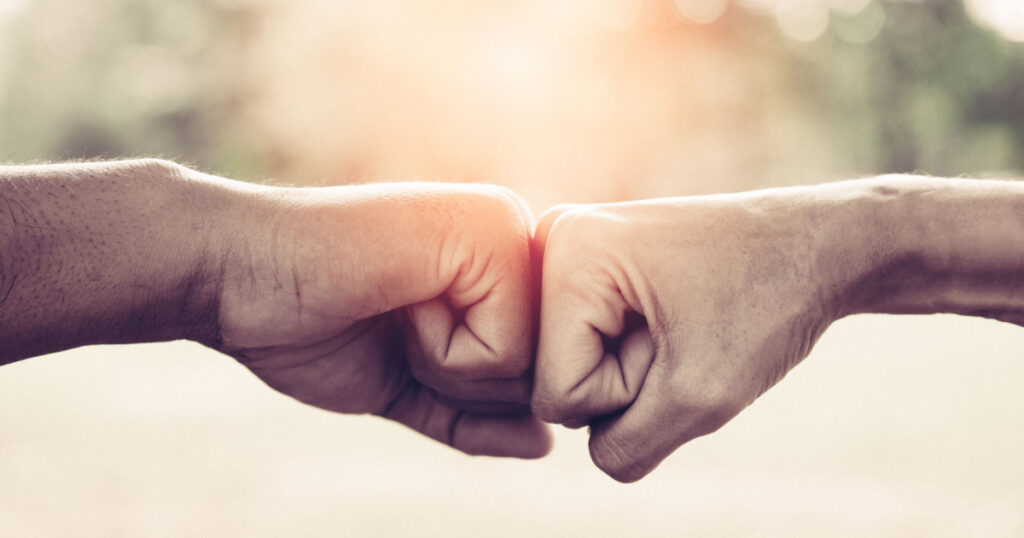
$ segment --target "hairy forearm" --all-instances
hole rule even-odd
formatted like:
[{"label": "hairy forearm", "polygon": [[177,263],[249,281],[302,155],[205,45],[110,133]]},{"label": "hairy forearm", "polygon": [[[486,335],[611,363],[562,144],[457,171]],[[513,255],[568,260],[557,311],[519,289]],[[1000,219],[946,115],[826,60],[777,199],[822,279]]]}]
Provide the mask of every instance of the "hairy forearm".
[{"label": "hairy forearm", "polygon": [[212,344],[218,338],[217,305],[223,246],[213,234],[222,230],[219,222],[232,196],[224,185],[163,161],[143,160],[102,163],[0,167],[0,364],[40,354],[88,344],[157,341],[188,338]]},{"label": "hairy forearm", "polygon": [[1024,319],[1024,211],[1024,185],[1010,181],[930,178],[914,176],[884,176],[873,179],[824,185],[811,189],[821,242],[819,265],[831,279],[831,292],[840,315],[862,312],[891,313],[953,313],[991,317],[1016,322]]}]

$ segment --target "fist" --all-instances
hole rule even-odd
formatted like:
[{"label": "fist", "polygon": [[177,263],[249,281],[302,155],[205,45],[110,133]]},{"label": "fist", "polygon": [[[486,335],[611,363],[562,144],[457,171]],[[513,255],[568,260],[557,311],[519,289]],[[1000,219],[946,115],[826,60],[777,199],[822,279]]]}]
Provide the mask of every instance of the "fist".
[{"label": "fist", "polygon": [[270,386],[305,403],[341,413],[371,413],[393,419],[467,453],[539,458],[551,446],[547,429],[529,413],[532,356],[535,337],[535,297],[530,254],[531,218],[522,201],[507,189],[479,185],[391,184],[315,189],[254,188],[240,204],[236,240],[222,262],[225,268],[220,305],[221,349],[235,357]]},{"label": "fist", "polygon": [[759,192],[740,196],[665,199],[630,203],[556,208],[543,217],[536,235],[544,250],[541,311],[533,409],[543,419],[575,427],[591,425],[590,452],[596,465],[619,481],[634,481],[644,476],[680,445],[696,437],[715,431],[771,386],[808,353],[813,343],[835,317],[812,246],[816,240],[813,224],[791,206]]}]

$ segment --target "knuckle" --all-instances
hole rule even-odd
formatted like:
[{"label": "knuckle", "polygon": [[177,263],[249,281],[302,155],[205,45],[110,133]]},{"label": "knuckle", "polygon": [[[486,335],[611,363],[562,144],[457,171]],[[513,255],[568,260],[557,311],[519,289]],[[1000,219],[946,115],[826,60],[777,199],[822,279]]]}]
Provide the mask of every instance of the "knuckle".
[{"label": "knuckle", "polygon": [[[600,206],[568,205],[566,210],[554,214],[546,228],[545,257],[559,257],[579,259],[579,255],[608,252],[610,242],[617,245],[623,243],[621,220]],[[550,213],[557,209],[557,205]]]},{"label": "knuckle", "polygon": [[556,237],[564,235],[569,236],[578,235],[579,232],[587,227],[587,221],[590,220],[588,212],[585,207],[576,205],[564,204],[551,209],[549,212],[553,214],[553,219],[550,224],[550,237]]},{"label": "knuckle", "polygon": [[519,195],[507,187],[495,185],[477,184],[455,186],[455,195],[450,197],[447,202],[448,212],[460,223],[469,223],[480,230],[514,230],[517,235],[528,235],[530,222],[528,207]]},{"label": "knuckle", "polygon": [[586,218],[581,210],[575,209],[557,215],[546,228],[547,232],[544,250],[544,257],[547,264],[549,260],[558,260],[564,257],[574,258],[583,247],[579,239],[587,236],[584,232]]},{"label": "knuckle", "polygon": [[534,414],[543,421],[550,423],[562,423],[572,418],[563,398],[558,397],[549,390],[543,389],[535,389],[531,401],[531,408]]},{"label": "knuckle", "polygon": [[517,223],[521,222],[525,227],[531,224],[531,218],[528,211],[528,206],[521,196],[511,189],[505,186],[497,185],[488,185],[486,194],[492,203],[488,207],[482,208],[492,219],[495,215],[502,217],[503,220],[510,223]]},{"label": "knuckle", "polygon": [[581,206],[579,204],[561,203],[550,207],[542,214],[538,222],[544,226],[549,227],[561,216]]},{"label": "knuckle", "polygon": [[514,202],[517,200],[518,196],[515,191],[508,187],[503,185],[491,184],[484,184],[484,186],[490,195],[497,197],[503,197]]},{"label": "knuckle", "polygon": [[506,186],[500,185],[494,186],[496,194],[505,198],[510,201],[516,212],[522,213],[528,206],[525,200],[514,190]]}]

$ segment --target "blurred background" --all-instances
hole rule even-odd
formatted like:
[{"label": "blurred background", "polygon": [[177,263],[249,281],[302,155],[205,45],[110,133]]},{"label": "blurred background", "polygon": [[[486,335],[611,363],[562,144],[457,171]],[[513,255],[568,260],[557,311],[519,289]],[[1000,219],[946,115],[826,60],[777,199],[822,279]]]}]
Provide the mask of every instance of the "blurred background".
[{"label": "blurred background", "polygon": [[[235,179],[304,185],[401,180],[478,181],[508,185],[522,194],[538,214],[553,203],[610,201],[743,190],[899,172],[1016,178],[1024,174],[1024,4],[1015,0],[463,0],[178,0],[0,0],[0,161],[11,163],[158,156]],[[590,465],[582,431],[559,430],[554,454],[538,463],[465,457],[382,420],[331,415],[276,395],[231,360],[188,343],[85,348],[0,368],[0,536],[554,536],[660,536],[1024,536],[1024,332],[997,322],[947,316],[911,317],[859,316],[833,326],[806,362],[719,433],[684,446],[650,477],[635,485],[615,484]]]}]

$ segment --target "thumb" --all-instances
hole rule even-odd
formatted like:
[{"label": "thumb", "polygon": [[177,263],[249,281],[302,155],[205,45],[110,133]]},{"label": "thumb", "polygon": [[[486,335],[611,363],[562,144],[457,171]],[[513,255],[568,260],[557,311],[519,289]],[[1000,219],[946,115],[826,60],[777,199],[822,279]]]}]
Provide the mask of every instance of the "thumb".
[{"label": "thumb", "polygon": [[535,228],[531,245],[531,251],[533,260],[539,264],[542,260],[546,245],[548,236],[554,223],[565,213],[579,206],[579,204],[559,204],[550,208],[542,214]]}]

